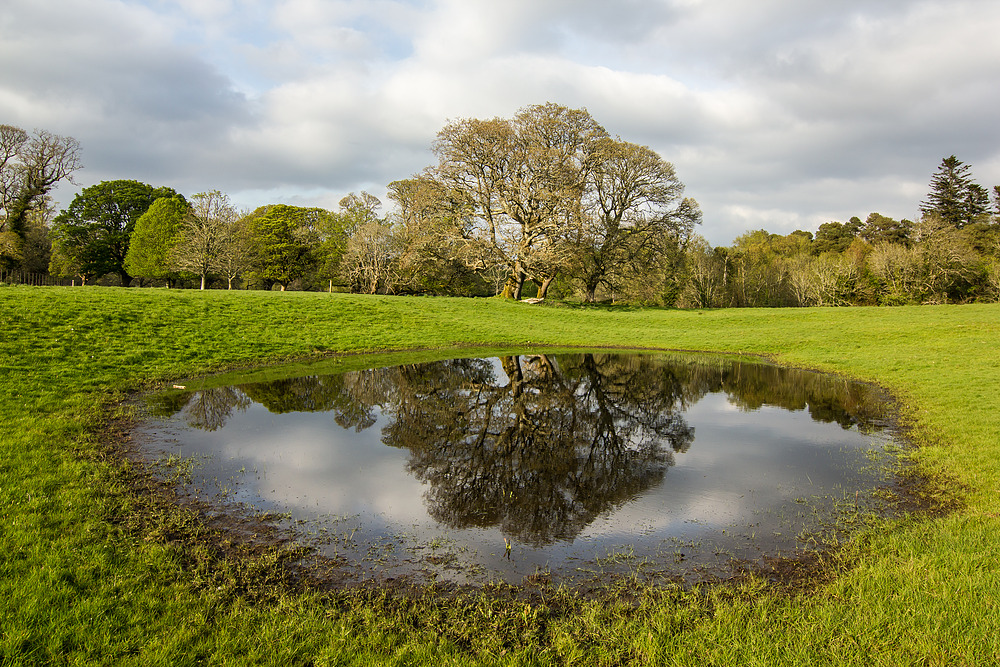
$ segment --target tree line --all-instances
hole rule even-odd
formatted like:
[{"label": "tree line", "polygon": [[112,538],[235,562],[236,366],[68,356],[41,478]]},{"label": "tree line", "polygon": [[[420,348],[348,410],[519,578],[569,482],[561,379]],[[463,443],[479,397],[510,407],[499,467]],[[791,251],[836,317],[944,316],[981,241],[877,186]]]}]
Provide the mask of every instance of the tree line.
[{"label": "tree line", "polygon": [[687,307],[849,305],[958,302],[1000,299],[1000,185],[990,192],[972,179],[970,167],[951,155],[933,176],[918,221],[896,220],[877,213],[782,236],[758,229],[738,237],[730,247],[713,247],[694,231],[703,219],[697,201],[687,197],[672,165],[649,148],[611,136],[587,111],[549,103],[523,108],[511,118],[461,119],[447,123],[431,147],[437,162],[415,175],[387,185],[392,210],[384,213],[380,199],[364,192],[342,198],[338,211],[278,204],[240,211],[217,189],[187,197],[170,188],[127,180],[107,181],[83,189],[64,210],[55,213],[48,191],[80,168],[79,145],[71,138],[0,125],[0,267],[103,285],[328,290],[376,293],[557,298]]},{"label": "tree line", "polygon": [[816,233],[796,231],[784,236],[757,229],[738,237],[731,247],[712,248],[698,238],[686,248],[686,275],[675,305],[688,307],[897,305],[927,303],[956,303],[1000,300],[1000,185],[989,192],[972,179],[970,166],[952,156],[945,158],[931,180],[929,195],[920,205],[919,221],[899,220],[871,212],[864,221],[855,216],[846,222],[831,221],[820,225]]},{"label": "tree line", "polygon": [[[682,196],[684,187],[671,164],[648,148],[613,137],[585,111],[550,103],[524,108],[511,118],[465,119],[446,124],[432,148],[439,162],[416,176],[388,184],[394,211],[384,214],[381,201],[367,193],[347,195],[337,211],[275,204],[249,211],[237,210],[223,192],[209,191],[187,198],[168,187],[158,187],[134,181],[108,181],[83,189],[64,211],[54,214],[43,191],[36,199],[32,223],[21,227],[0,262],[42,264],[53,275],[106,284],[318,289],[334,287],[364,293],[545,296],[555,283],[564,295],[571,286],[592,302],[609,289],[628,293],[633,285],[647,287],[673,269],[668,262],[687,243],[702,216],[696,201]],[[32,252],[25,231],[30,226],[44,242]]]}]

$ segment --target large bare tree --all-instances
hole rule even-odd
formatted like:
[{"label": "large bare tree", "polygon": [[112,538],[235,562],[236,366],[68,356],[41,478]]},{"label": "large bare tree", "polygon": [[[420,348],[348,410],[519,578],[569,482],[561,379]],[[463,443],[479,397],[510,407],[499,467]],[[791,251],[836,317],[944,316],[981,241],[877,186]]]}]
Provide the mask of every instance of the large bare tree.
[{"label": "large bare tree", "polygon": [[218,247],[215,257],[215,269],[227,279],[227,289],[231,290],[235,279],[248,271],[253,264],[256,254],[252,230],[249,223],[250,211],[243,211],[227,218],[227,222],[221,226]]},{"label": "large bare tree", "polygon": [[0,123],[0,260],[5,255],[16,257],[20,246],[26,238],[30,213],[44,202],[49,192],[61,180],[72,180],[72,174],[81,168],[79,143],[71,137],[56,135],[44,130],[37,130],[30,134],[20,128]]},{"label": "large bare tree", "polygon": [[396,182],[389,188],[407,226],[431,229],[441,242],[435,244],[487,279],[501,269],[508,274],[504,294],[518,300],[527,281],[536,282],[542,299],[556,275],[566,275],[581,284],[591,301],[598,286],[643,273],[635,268],[658,260],[665,240],[677,244],[685,241],[702,216],[695,200],[681,198],[683,188],[671,165],[649,148],[614,139],[586,111],[551,103],[523,108],[512,119],[462,119],[445,125],[433,147],[439,163],[415,178]]},{"label": "large bare tree", "polygon": [[182,225],[180,233],[180,239],[171,252],[171,264],[174,269],[193,272],[201,277],[200,289],[205,289],[207,275],[218,268],[218,260],[224,243],[230,230],[240,220],[240,215],[230,202],[228,196],[217,190],[209,192],[196,194],[191,199],[192,209]]},{"label": "large bare tree", "polygon": [[340,215],[345,219],[344,228],[350,233],[340,263],[341,274],[350,287],[351,291],[372,294],[379,292],[392,293],[397,286],[399,269],[399,241],[394,232],[392,222],[379,216],[380,199],[363,191],[360,196],[352,192],[340,201]]},{"label": "large bare tree", "polygon": [[519,298],[525,281],[531,279],[542,285],[541,295],[562,264],[558,241],[577,219],[590,165],[590,150],[595,141],[608,134],[585,110],[548,103],[524,108],[511,119],[465,119],[450,123],[441,130],[433,149],[440,162],[430,174],[441,181],[446,189],[459,191],[470,205],[469,216],[470,225],[464,230],[468,258],[484,265],[476,267],[486,272],[490,261],[507,266],[509,277],[506,292],[515,299]]},{"label": "large bare tree", "polygon": [[621,288],[624,281],[633,280],[645,273],[637,264],[647,264],[649,259],[664,254],[663,244],[683,246],[691,236],[695,225],[701,223],[701,212],[696,200],[682,197],[684,186],[676,175],[674,167],[650,148],[616,139],[604,138],[594,143],[579,224],[569,239],[572,249],[572,277],[583,287],[586,301],[594,301],[597,288],[604,285],[611,289]]}]

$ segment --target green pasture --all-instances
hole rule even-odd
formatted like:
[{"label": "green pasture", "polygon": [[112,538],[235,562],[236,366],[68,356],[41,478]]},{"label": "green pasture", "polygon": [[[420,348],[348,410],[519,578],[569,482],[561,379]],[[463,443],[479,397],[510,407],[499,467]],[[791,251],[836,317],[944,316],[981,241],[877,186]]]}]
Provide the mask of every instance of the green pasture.
[{"label": "green pasture", "polygon": [[[975,665],[1000,663],[1000,304],[893,308],[669,310],[522,304],[498,300],[147,289],[0,287],[0,664],[257,664],[294,665],[408,664]],[[913,444],[911,469],[932,476],[921,491],[953,509],[878,524],[824,558],[816,578],[789,587],[751,578],[736,584],[696,589],[633,589],[591,600],[556,589],[528,599],[504,588],[455,597],[430,591],[405,597],[369,591],[323,593],[292,577],[290,548],[258,549],[217,539],[195,513],[138,489],[143,478],[116,453],[115,443],[127,441],[129,393],[209,372],[347,353],[525,345],[611,346],[746,353],[880,383],[896,395]]]}]

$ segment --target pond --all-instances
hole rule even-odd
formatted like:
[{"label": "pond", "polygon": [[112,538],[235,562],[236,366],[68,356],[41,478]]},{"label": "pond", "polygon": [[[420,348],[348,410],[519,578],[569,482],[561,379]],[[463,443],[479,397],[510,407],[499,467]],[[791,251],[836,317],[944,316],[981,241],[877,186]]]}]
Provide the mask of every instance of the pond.
[{"label": "pond", "polygon": [[214,501],[222,510],[252,516],[266,513],[338,564],[340,575],[352,581],[388,579],[417,583],[545,580],[561,583],[600,582],[616,576],[693,581],[726,571],[734,562],[752,563],[820,546],[860,517],[879,509],[882,492],[892,481],[885,448],[891,440],[885,397],[874,387],[827,375],[732,358],[599,351],[511,353],[336,372],[336,365],[311,369],[305,374],[263,381],[238,378],[223,383],[210,379],[147,396],[148,418],[137,432],[145,455],[190,496]]}]

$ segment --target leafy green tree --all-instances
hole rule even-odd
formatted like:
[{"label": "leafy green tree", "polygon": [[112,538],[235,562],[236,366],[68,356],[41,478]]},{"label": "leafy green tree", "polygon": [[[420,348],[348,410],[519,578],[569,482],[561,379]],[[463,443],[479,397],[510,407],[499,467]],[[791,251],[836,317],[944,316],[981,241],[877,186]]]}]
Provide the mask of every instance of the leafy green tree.
[{"label": "leafy green tree", "polygon": [[169,265],[169,255],[180,239],[180,231],[186,218],[191,212],[191,207],[182,195],[177,195],[172,197],[162,197],[156,200],[136,222],[124,263],[125,270],[135,277],[153,280],[168,280],[172,271]]},{"label": "leafy green tree", "polygon": [[291,282],[306,275],[314,266],[313,248],[321,243],[322,230],[329,228],[330,212],[320,208],[306,208],[281,204],[260,207],[248,216],[247,221],[255,248],[255,258],[252,278],[265,284],[268,288],[277,283],[283,292]]},{"label": "leafy green tree", "polygon": [[341,283],[341,266],[351,232],[357,228],[357,221],[342,208],[340,213],[336,213],[323,210],[321,215],[317,217],[315,228],[315,236],[317,240],[313,245],[311,252],[317,280],[317,286],[326,287],[320,283]]},{"label": "leafy green tree", "polygon": [[985,258],[996,259],[1000,259],[1000,225],[978,222],[964,227],[962,231],[973,248],[978,254]]},{"label": "leafy green tree", "polygon": [[850,223],[846,224],[841,222],[831,221],[820,225],[813,241],[812,252],[817,255],[827,252],[841,253],[848,248],[854,239],[857,232]]},{"label": "leafy green tree", "polygon": [[132,278],[124,266],[131,236],[137,221],[158,198],[176,196],[176,192],[167,186],[158,188],[133,180],[106,181],[84,189],[74,198],[69,207],[55,218],[53,234],[64,255],[74,258],[82,274],[98,277],[117,273],[123,286],[128,286]]},{"label": "leafy green tree", "polygon": [[735,240],[729,255],[732,264],[731,281],[733,304],[740,307],[771,307],[792,305],[794,300],[789,290],[789,271],[786,260],[779,251],[786,238],[762,229],[746,233]]},{"label": "leafy green tree", "polygon": [[84,271],[80,261],[74,252],[74,249],[63,245],[56,239],[52,242],[48,271],[50,275],[58,277],[71,278],[79,277],[83,285],[93,277]]},{"label": "leafy green tree", "polygon": [[347,235],[350,236],[355,230],[363,225],[381,220],[379,212],[382,207],[381,201],[369,193],[363,191],[359,194],[350,193],[339,201],[340,213],[344,220],[343,226]]},{"label": "leafy green tree", "polygon": [[52,243],[50,226],[55,213],[50,197],[46,195],[38,199],[26,216],[24,233],[20,236],[10,231],[0,232],[0,267],[12,268],[19,267],[23,272],[42,274],[47,273],[51,258]]},{"label": "leafy green tree", "polygon": [[898,221],[892,218],[873,212],[867,218],[859,233],[860,237],[872,245],[880,243],[895,243],[903,245],[910,245],[910,239],[914,226],[913,222],[905,219]]},{"label": "leafy green tree", "polygon": [[970,224],[977,221],[988,221],[991,213],[991,208],[989,192],[986,188],[976,183],[970,185],[967,195],[968,207],[971,220]]},{"label": "leafy green tree", "polygon": [[784,236],[773,234],[769,235],[769,241],[774,252],[783,257],[790,258],[812,252],[813,236],[811,232],[800,230],[796,230]]}]

